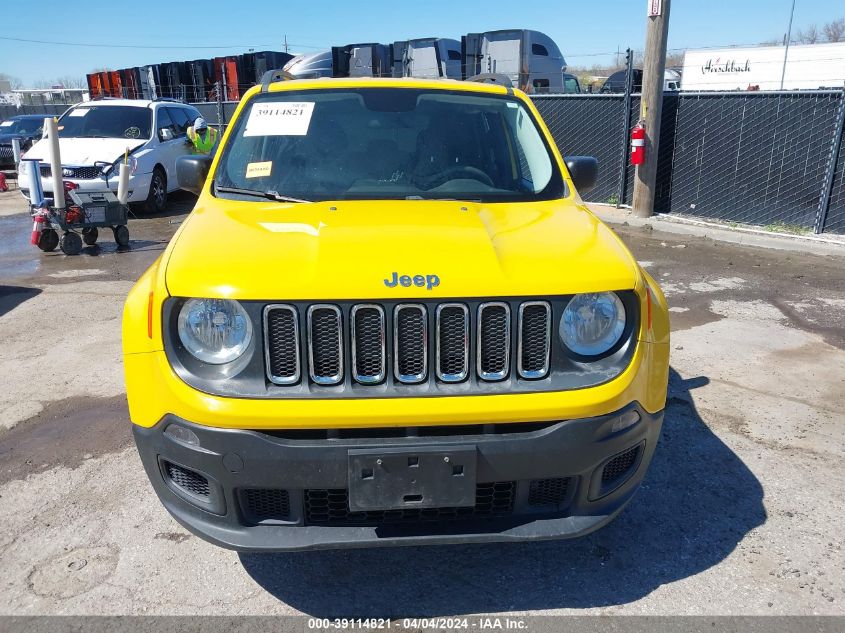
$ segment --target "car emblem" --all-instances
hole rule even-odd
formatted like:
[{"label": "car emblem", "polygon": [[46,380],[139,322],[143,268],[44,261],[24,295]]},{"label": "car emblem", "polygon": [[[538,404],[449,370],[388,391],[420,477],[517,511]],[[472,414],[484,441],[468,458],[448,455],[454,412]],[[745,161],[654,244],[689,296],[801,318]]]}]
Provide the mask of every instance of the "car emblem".
[{"label": "car emblem", "polygon": [[389,276],[383,280],[385,286],[392,289],[398,285],[404,287],[416,286],[417,287],[425,287],[428,291],[440,285],[440,279],[436,274],[420,275],[401,275],[394,271]]},{"label": "car emblem", "polygon": [[73,175],[73,170],[65,168],[65,169],[62,170],[62,175],[66,177],[72,177]]}]

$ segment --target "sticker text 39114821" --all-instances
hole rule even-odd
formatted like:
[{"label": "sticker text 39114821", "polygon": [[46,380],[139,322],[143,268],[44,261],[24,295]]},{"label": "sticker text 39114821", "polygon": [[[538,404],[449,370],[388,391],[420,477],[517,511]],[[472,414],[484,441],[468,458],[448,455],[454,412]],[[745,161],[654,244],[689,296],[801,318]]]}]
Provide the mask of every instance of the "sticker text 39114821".
[{"label": "sticker text 39114821", "polygon": [[253,104],[249,114],[244,132],[244,137],[255,136],[303,136],[307,134],[314,108],[314,102],[265,102]]}]

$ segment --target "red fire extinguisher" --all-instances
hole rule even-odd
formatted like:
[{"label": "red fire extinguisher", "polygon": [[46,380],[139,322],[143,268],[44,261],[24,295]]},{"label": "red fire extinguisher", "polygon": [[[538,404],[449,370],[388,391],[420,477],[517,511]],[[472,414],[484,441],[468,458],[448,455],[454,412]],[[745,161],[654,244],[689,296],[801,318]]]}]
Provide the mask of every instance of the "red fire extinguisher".
[{"label": "red fire extinguisher", "polygon": [[48,216],[45,210],[38,210],[33,216],[33,229],[31,235],[31,245],[38,245],[43,228]]},{"label": "red fire extinguisher", "polygon": [[644,124],[640,122],[635,125],[631,131],[631,165],[640,165],[644,163],[645,159],[646,132]]}]

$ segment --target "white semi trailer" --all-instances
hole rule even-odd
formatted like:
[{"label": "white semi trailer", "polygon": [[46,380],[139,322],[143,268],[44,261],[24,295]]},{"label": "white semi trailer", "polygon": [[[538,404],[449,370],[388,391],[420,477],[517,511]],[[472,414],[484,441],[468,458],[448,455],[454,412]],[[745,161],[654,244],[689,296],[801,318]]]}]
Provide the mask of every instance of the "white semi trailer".
[{"label": "white semi trailer", "polygon": [[298,78],[366,76],[383,77],[436,77],[462,79],[481,74],[494,74],[508,77],[513,85],[531,93],[581,92],[577,79],[566,73],[566,63],[557,44],[545,34],[533,30],[513,29],[467,34],[460,41],[447,38],[425,38],[397,41],[389,45],[373,43],[349,45],[295,57],[284,66],[285,71]]},{"label": "white semi trailer", "polygon": [[686,51],[683,66],[681,89],[685,91],[720,91],[817,89],[824,88],[841,89],[845,83],[845,42],[808,45],[789,45],[788,52],[784,46],[748,47]]}]

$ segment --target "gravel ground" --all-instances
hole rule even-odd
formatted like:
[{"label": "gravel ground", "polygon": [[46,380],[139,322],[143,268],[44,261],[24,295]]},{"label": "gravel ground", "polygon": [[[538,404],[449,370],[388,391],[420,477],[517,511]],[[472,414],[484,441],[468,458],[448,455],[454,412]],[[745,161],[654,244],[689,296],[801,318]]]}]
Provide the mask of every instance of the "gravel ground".
[{"label": "gravel ground", "polygon": [[179,195],[166,215],[131,220],[132,251],[118,254],[110,240],[76,258],[41,254],[28,244],[29,223],[18,195],[0,193],[0,335],[5,347],[0,362],[4,385],[0,398],[0,614],[291,614],[397,617],[491,612],[609,614],[845,614],[845,580],[841,512],[845,439],[845,278],[842,257],[742,246],[637,227],[616,226],[637,257],[666,289],[673,317],[672,372],[664,432],[653,464],[639,495],[613,524],[577,541],[243,556],[211,546],[189,534],[167,515],[153,494],[131,443],[119,355],[120,311],[130,283],[156,258],[193,202]]}]

